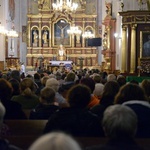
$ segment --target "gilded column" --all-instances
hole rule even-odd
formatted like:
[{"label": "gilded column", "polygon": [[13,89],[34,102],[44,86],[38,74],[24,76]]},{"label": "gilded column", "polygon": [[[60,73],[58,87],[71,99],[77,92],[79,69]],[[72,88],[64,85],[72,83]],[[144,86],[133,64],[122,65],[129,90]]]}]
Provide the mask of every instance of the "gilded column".
[{"label": "gilded column", "polygon": [[107,46],[110,51],[110,26],[107,26],[107,37],[108,35],[107,40]]},{"label": "gilded column", "polygon": [[132,27],[131,36],[131,52],[130,57],[131,55],[130,60],[130,73],[134,73],[135,71],[135,67],[136,63],[135,65],[136,61],[136,26],[138,25],[134,24]]},{"label": "gilded column", "polygon": [[[82,31],[84,34],[85,30],[85,24],[84,17],[82,23],[83,27],[82,25],[83,31]],[[85,39],[82,35],[82,47],[85,47]]]},{"label": "gilded column", "polygon": [[[49,24],[49,47],[52,47],[52,43],[51,45],[52,42],[51,41],[52,37],[51,39],[52,33],[52,21],[50,19]],[[54,32],[54,31],[53,30],[53,32]]]},{"label": "gilded column", "polygon": [[[71,40],[72,44],[72,47],[76,46],[75,45],[75,41],[74,40],[75,34],[71,34],[72,38],[71,37],[72,41]],[[74,26],[75,24],[75,18],[74,18],[71,26]]]},{"label": "gilded column", "polygon": [[28,44],[28,47],[31,47],[31,29],[30,31],[31,26],[31,22],[32,21],[28,20],[28,42],[27,40]]},{"label": "gilded column", "polygon": [[42,28],[41,27],[41,17],[39,20],[39,46],[40,48],[42,46],[42,42],[41,35],[42,37],[41,32]]},{"label": "gilded column", "polygon": [[122,26],[122,42],[121,57],[121,73],[125,73],[126,71],[127,65],[127,61],[126,63],[127,59],[126,60],[127,53],[126,55],[127,51],[127,26]]}]

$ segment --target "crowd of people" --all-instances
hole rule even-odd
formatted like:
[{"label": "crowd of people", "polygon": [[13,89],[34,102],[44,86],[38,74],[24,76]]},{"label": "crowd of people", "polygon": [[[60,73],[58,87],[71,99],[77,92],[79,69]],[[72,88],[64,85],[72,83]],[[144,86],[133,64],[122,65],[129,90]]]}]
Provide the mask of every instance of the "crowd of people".
[{"label": "crowd of people", "polygon": [[[87,68],[82,70],[63,70],[61,71],[36,73],[32,75],[21,76],[19,70],[14,70],[5,74],[1,73],[0,80],[0,120],[1,118],[0,127],[0,134],[8,134],[7,125],[3,124],[3,120],[17,120],[15,119],[24,120],[28,119],[31,120],[47,120],[47,124],[43,130],[43,136],[31,146],[30,150],[41,149],[37,147],[44,147],[41,145],[46,145],[45,150],[51,149],[56,146],[56,149],[75,150],[81,150],[80,146],[76,143],[72,137],[103,137],[107,136],[110,140],[106,145],[104,145],[87,148],[88,150],[105,149],[112,150],[116,148],[121,149],[122,146],[125,150],[138,150],[142,149],[134,142],[134,137],[139,138],[150,138],[150,84],[150,80],[143,80],[140,84],[135,81],[128,83],[126,82],[126,78],[122,75],[108,74],[105,72],[101,72],[97,69],[88,70]],[[72,149],[69,144],[62,146],[62,143],[67,141],[72,145]],[[24,110],[29,110],[30,112],[29,117],[26,115]],[[54,143],[47,142],[53,139]],[[0,150],[1,148],[1,141],[0,143]]]}]

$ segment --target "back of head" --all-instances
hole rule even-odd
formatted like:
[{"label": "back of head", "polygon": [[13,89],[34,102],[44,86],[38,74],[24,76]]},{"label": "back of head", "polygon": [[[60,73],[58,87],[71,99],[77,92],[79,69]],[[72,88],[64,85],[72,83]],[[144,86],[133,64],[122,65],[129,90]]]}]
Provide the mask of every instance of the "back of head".
[{"label": "back of head", "polygon": [[93,79],[89,77],[88,77],[86,78],[81,79],[81,84],[83,84],[89,87],[91,91],[92,94],[95,88],[95,83]]},{"label": "back of head", "polygon": [[41,96],[40,101],[44,103],[46,102],[48,104],[53,103],[55,100],[55,92],[52,88],[48,87],[46,87],[42,89],[40,93],[40,98]]},{"label": "back of head", "polygon": [[135,135],[137,127],[137,117],[134,111],[127,106],[119,105],[112,105],[114,106],[109,106],[105,111],[103,116],[102,125],[105,131],[107,137],[108,136],[110,138],[119,138],[117,139],[124,138],[133,138]]},{"label": "back of head", "polygon": [[55,78],[51,78],[47,80],[46,83],[46,87],[52,87],[50,88],[54,89],[55,92],[57,92],[59,87],[59,83]]},{"label": "back of head", "polygon": [[81,149],[78,143],[71,137],[70,136],[63,133],[52,132],[52,133],[47,134],[42,136],[33,143],[29,149],[30,150],[43,150],[41,149],[46,150],[81,150]]},{"label": "back of head", "polygon": [[29,78],[25,78],[20,82],[20,86],[22,94],[24,94],[26,96],[31,96],[34,91],[35,87],[33,80]]},{"label": "back of head", "polygon": [[39,73],[35,73],[34,76],[35,81],[36,80],[40,80],[41,78],[40,74]]},{"label": "back of head", "polygon": [[48,76],[44,76],[43,78],[42,76],[41,82],[43,86],[45,86],[47,81],[50,77]]},{"label": "back of head", "polygon": [[107,77],[107,82],[110,81],[116,80],[116,76],[113,74],[109,74]]},{"label": "back of head", "polygon": [[148,98],[150,98],[150,80],[144,79],[141,84],[141,86],[144,90],[145,93]]},{"label": "back of head", "polygon": [[10,79],[11,78],[18,80],[20,83],[20,77],[21,79],[19,70],[12,70],[10,75]]},{"label": "back of head", "polygon": [[108,105],[112,105],[114,103],[114,99],[118,92],[120,87],[118,83],[115,81],[111,81],[107,82],[104,86],[103,93],[102,95],[101,102],[99,103],[107,105],[108,107]]},{"label": "back of head", "polygon": [[136,84],[132,84],[130,83],[128,84],[127,84],[121,87],[118,93],[115,98],[115,103],[120,104],[121,104],[128,101],[133,100],[138,100],[145,101],[147,100],[144,93],[143,89]]},{"label": "back of head", "polygon": [[13,90],[13,94],[12,92],[13,96],[15,95],[19,95],[20,93],[20,84],[18,80],[14,79],[10,79],[9,82],[11,83]]},{"label": "back of head", "polygon": [[68,73],[66,77],[66,81],[75,81],[75,74],[73,72],[69,72],[71,73]]},{"label": "back of head", "polygon": [[0,81],[0,99],[3,103],[7,101],[8,99],[9,101],[12,95],[12,91],[13,89],[10,83],[6,80],[1,78]]},{"label": "back of head", "polygon": [[95,90],[94,88],[93,94],[97,96],[101,96],[103,92],[104,86],[104,85],[100,83],[96,83],[95,86]]},{"label": "back of head", "polygon": [[82,108],[86,108],[86,107],[90,101],[91,99],[90,89],[86,86],[84,85],[78,84],[74,86],[69,90],[68,95],[68,102],[70,106],[71,107]]},{"label": "back of head", "polygon": [[117,81],[120,86],[120,87],[126,84],[126,79],[123,75],[119,75],[117,78]]}]

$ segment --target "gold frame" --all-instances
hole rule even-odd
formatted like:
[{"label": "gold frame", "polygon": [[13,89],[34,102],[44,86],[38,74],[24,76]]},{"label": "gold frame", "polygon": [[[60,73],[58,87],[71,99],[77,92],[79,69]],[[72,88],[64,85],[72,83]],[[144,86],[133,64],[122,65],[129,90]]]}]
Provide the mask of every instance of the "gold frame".
[{"label": "gold frame", "polygon": [[[55,25],[56,23],[57,25],[57,22],[61,21],[59,20],[64,20],[69,24],[67,25],[71,26],[71,23],[66,20],[68,19],[64,18],[60,18],[58,19],[52,23],[52,30],[53,28],[52,37],[53,37],[52,40],[53,38],[52,44],[54,47],[58,47],[61,43],[60,41],[60,44],[56,44],[55,41],[55,32],[56,32],[54,27]],[[67,44],[63,44],[63,46],[69,46],[70,47],[72,43],[71,42],[71,36],[69,35],[68,34],[69,38],[69,44],[65,45]]]},{"label": "gold frame", "polygon": [[145,59],[146,59],[150,58],[150,54],[149,56],[143,56],[144,47],[143,49],[143,47],[144,43],[148,41],[148,36],[150,36],[150,31],[140,31],[140,58]]}]

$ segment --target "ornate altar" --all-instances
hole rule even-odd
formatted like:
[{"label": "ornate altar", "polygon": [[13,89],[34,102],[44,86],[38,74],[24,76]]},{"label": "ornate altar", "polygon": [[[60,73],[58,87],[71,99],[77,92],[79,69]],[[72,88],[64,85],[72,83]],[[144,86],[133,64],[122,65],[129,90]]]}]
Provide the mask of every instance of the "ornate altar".
[{"label": "ornate altar", "polygon": [[[28,31],[27,40],[28,38],[27,45],[27,62],[26,66],[27,70],[31,70],[31,69],[35,68],[35,65],[39,66],[40,62],[37,58],[41,56],[42,57],[48,61],[59,60],[57,61],[64,60],[68,60],[74,62],[79,69],[80,63],[79,57],[84,57],[83,64],[84,67],[91,67],[97,65],[97,47],[88,47],[86,41],[88,40],[81,36],[83,35],[75,34],[71,35],[66,32],[70,27],[74,25],[78,26],[82,33],[89,30],[96,35],[97,31],[96,20],[97,15],[96,8],[96,0],[89,1],[90,4],[86,4],[86,1],[80,0],[76,0],[79,6],[77,9],[76,13],[72,13],[65,11],[61,12],[57,12],[52,9],[52,4],[55,0],[44,0],[46,1],[38,0],[38,6],[39,14],[36,15],[30,14],[27,15],[28,19]],[[58,52],[58,48],[61,44],[65,48],[65,55],[62,57],[60,56],[64,51]],[[89,10],[94,10],[90,12],[85,7],[93,7]]]},{"label": "ornate altar", "polygon": [[145,68],[149,68],[149,65],[148,65],[150,62],[150,12],[148,11],[141,10],[139,11],[132,11],[120,12],[120,14],[122,17],[122,21],[123,25],[122,26],[122,59],[121,72],[124,73],[124,72],[137,73],[138,71],[139,65],[140,67],[142,72],[149,72],[149,69],[148,70]]}]

